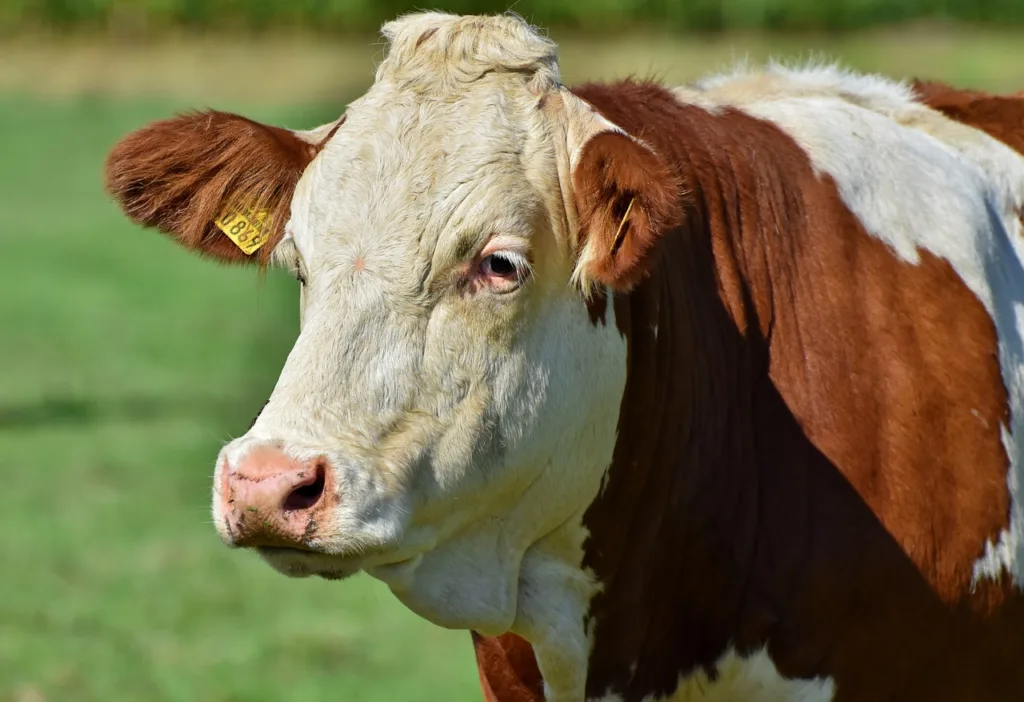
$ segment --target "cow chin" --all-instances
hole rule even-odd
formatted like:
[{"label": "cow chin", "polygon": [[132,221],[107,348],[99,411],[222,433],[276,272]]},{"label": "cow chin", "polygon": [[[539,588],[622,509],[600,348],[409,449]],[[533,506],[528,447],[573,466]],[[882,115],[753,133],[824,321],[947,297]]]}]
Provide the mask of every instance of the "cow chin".
[{"label": "cow chin", "polygon": [[257,547],[256,550],[263,560],[275,570],[289,577],[303,578],[315,575],[328,580],[343,580],[359,572],[362,568],[361,559],[352,559],[293,548],[281,547]]}]

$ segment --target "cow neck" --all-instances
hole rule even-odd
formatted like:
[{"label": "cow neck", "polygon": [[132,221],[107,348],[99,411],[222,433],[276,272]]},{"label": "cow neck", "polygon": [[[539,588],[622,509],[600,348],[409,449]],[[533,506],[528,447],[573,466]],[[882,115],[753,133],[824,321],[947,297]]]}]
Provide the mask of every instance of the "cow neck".
[{"label": "cow neck", "polygon": [[[586,86],[575,91],[612,121],[648,143],[674,166],[687,188],[687,218],[684,227],[665,234],[651,276],[633,292],[614,298],[615,322],[628,343],[628,370],[614,459],[601,494],[588,511],[584,522],[589,532],[585,563],[604,585],[591,610],[594,640],[587,697],[599,697],[610,689],[631,698],[673,692],[681,675],[700,666],[710,668],[738,638],[744,646],[756,644],[762,633],[756,623],[742,621],[748,583],[743,568],[755,548],[756,508],[755,438],[750,421],[757,408],[756,388],[766,378],[768,326],[760,321],[768,301],[750,283],[760,261],[743,259],[754,213],[739,209],[738,200],[760,187],[744,162],[727,124],[698,109],[681,106],[667,91],[649,84],[624,83],[612,86]],[[767,205],[786,209],[785,193],[779,189]]]}]

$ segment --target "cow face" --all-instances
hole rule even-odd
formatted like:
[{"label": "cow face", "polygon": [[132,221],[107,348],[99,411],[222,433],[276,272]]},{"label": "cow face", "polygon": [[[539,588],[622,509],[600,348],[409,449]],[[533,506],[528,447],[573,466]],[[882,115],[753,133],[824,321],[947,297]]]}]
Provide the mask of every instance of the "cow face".
[{"label": "cow face", "polygon": [[[217,112],[158,123],[130,136],[115,149],[108,165],[109,186],[133,218],[168,231],[189,247],[221,258],[272,262],[292,270],[302,287],[300,332],[267,405],[246,435],[224,446],[216,465],[213,519],[225,543],[256,548],[273,567],[292,576],[343,577],[362,569],[383,580],[413,609],[441,624],[495,633],[511,628],[534,573],[580,570],[581,514],[594,496],[611,458],[625,376],[625,345],[615,325],[613,306],[596,322],[584,298],[634,284],[653,255],[656,234],[673,219],[673,178],[653,152],[606,121],[559,85],[552,45],[517,19],[419,15],[384,27],[392,46],[369,92],[350,106],[342,120],[309,132],[283,131]],[[262,247],[248,256],[213,221],[229,221],[236,210],[262,222]]]}]

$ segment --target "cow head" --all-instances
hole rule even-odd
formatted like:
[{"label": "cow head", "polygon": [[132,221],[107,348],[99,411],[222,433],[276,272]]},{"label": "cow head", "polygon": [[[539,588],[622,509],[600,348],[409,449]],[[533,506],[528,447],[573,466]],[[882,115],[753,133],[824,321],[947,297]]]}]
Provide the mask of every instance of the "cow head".
[{"label": "cow head", "polygon": [[273,567],[292,576],[344,577],[362,569],[385,581],[411,609],[442,625],[496,633],[551,625],[550,611],[565,611],[591,587],[580,568],[583,512],[596,494],[611,458],[625,379],[626,349],[610,304],[597,322],[586,298],[630,289],[652,264],[658,235],[679,218],[675,177],[650,148],[610,123],[559,84],[554,45],[516,17],[463,17],[423,13],[384,26],[390,48],[370,91],[350,105],[342,119],[306,133],[274,128],[215,111],[153,124],[125,138],[109,156],[108,187],[130,217],[174,235],[182,245],[219,259],[281,265],[294,272],[301,286],[301,330],[270,399],[248,433],[225,446],[216,464],[213,521],[225,543],[256,548]]}]

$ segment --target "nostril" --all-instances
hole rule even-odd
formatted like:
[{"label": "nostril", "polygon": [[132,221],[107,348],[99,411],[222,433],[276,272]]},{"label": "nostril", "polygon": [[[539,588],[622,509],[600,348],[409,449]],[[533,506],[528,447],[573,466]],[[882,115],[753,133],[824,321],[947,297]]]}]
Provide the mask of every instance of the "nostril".
[{"label": "nostril", "polygon": [[322,463],[318,463],[315,469],[315,477],[312,482],[298,487],[287,496],[282,506],[283,511],[293,511],[309,509],[319,502],[323,494],[326,482],[326,469]]}]

